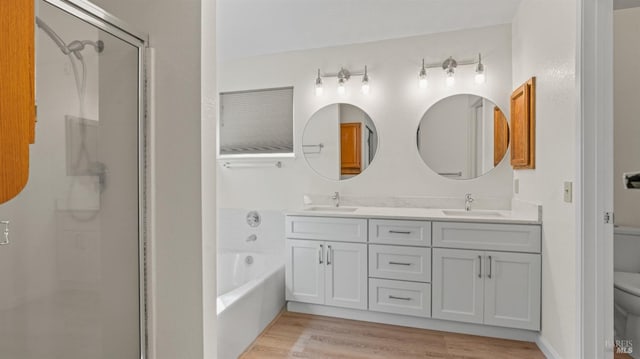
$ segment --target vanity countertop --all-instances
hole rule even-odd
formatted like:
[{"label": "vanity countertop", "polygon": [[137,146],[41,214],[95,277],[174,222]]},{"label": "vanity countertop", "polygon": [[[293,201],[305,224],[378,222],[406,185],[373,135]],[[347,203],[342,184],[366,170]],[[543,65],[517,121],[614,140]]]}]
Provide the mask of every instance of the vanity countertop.
[{"label": "vanity countertop", "polygon": [[488,223],[525,224],[541,224],[541,219],[540,210],[474,210],[467,212],[462,209],[407,208],[403,207],[357,207],[309,206],[309,207],[296,210],[285,211],[285,215],[328,217],[355,218],[394,219],[465,222]]}]

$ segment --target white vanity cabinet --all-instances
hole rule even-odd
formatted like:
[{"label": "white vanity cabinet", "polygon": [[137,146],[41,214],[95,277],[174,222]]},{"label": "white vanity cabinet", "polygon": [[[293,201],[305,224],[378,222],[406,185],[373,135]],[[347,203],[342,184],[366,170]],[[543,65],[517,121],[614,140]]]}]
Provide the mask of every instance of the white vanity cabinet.
[{"label": "white vanity cabinet", "polygon": [[[287,217],[287,250],[286,283],[286,299],[292,301],[358,309],[367,309],[367,245],[363,243],[350,243],[343,240],[366,241],[366,220],[299,217]],[[364,235],[359,234],[363,229]],[[330,224],[335,221],[335,225]]]},{"label": "white vanity cabinet", "polygon": [[345,216],[287,215],[286,226],[288,261],[286,268],[286,296],[290,310],[437,329],[450,328],[481,334],[490,326],[493,333],[502,333],[509,338],[514,329],[521,329],[518,335],[527,335],[540,330],[541,303],[541,226],[535,222],[508,222],[492,223],[488,221],[421,220],[410,217],[402,218]]},{"label": "white vanity cabinet", "polygon": [[[540,226],[461,223],[443,223],[434,223],[434,246],[446,244],[458,248],[470,249],[433,248],[432,314],[433,318],[532,330],[540,330],[541,261],[540,248]],[[515,233],[517,238],[512,242],[508,242],[508,233]],[[496,251],[482,250],[488,247]],[[514,252],[515,247],[523,252]],[[523,250],[535,251],[528,253]]]}]

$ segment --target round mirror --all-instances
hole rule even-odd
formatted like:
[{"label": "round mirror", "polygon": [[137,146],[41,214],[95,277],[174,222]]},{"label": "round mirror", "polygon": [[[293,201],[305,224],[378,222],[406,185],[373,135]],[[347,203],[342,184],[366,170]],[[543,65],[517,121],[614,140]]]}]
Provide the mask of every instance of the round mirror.
[{"label": "round mirror", "polygon": [[354,177],[365,171],[373,160],[378,147],[378,136],[375,125],[369,116],[363,110],[356,106],[343,103],[339,103],[326,106],[314,113],[308,122],[303,133],[302,145],[304,156],[310,167],[323,177],[334,180],[342,180]]},{"label": "round mirror", "polygon": [[488,173],[501,162],[507,151],[509,143],[509,130],[507,120],[501,109],[493,102],[480,96],[465,94],[460,94],[444,98],[430,107],[422,118],[417,133],[417,147],[423,161],[435,172],[444,177],[454,179],[473,179]]}]

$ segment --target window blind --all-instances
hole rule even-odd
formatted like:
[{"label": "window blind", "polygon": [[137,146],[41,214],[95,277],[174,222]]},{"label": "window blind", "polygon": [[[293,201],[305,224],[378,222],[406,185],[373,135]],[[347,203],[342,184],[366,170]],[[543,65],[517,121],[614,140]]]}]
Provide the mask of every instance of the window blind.
[{"label": "window blind", "polygon": [[293,153],[293,87],[224,93],[220,93],[220,155]]}]

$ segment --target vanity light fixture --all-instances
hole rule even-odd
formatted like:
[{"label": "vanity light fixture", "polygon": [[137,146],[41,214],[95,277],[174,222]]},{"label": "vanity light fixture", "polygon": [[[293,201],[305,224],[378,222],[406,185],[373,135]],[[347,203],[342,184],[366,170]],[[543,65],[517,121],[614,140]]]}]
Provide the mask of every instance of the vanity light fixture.
[{"label": "vanity light fixture", "polygon": [[318,69],[318,74],[315,83],[315,92],[316,96],[321,96],[323,93],[323,83],[320,74],[320,69]]},{"label": "vanity light fixture", "polygon": [[426,89],[428,84],[427,75],[424,57],[422,60],[422,66],[418,76],[419,80],[419,88],[424,89]]},{"label": "vanity light fixture", "polygon": [[476,65],[475,72],[475,82],[482,85],[486,80],[486,76],[481,54],[478,54],[478,58],[476,59],[463,60],[459,61],[455,59],[451,56],[440,63],[425,64],[424,58],[422,61],[422,65],[418,77],[418,86],[423,89],[427,87],[427,69],[436,68],[441,68],[445,71],[446,85],[448,87],[453,87],[455,84],[456,69],[460,66],[472,65]]},{"label": "vanity light fixture", "polygon": [[486,80],[486,76],[484,72],[484,66],[482,63],[482,58],[480,52],[478,55],[478,63],[476,67],[475,83],[479,84],[483,84]]},{"label": "vanity light fixture", "polygon": [[366,65],[364,71],[362,72],[353,73],[343,67],[341,67],[339,72],[331,74],[332,73],[321,73],[319,68],[315,82],[315,92],[316,96],[321,96],[323,93],[323,82],[322,78],[332,77],[337,79],[338,86],[337,87],[337,93],[341,96],[346,95],[347,91],[346,86],[349,80],[353,76],[362,76],[362,80],[361,87],[362,93],[366,95],[370,93],[370,79],[368,75],[368,69]]},{"label": "vanity light fixture", "polygon": [[369,79],[368,74],[367,67],[365,64],[365,70],[362,81],[362,85],[361,89],[363,94],[368,95],[370,91]]}]

